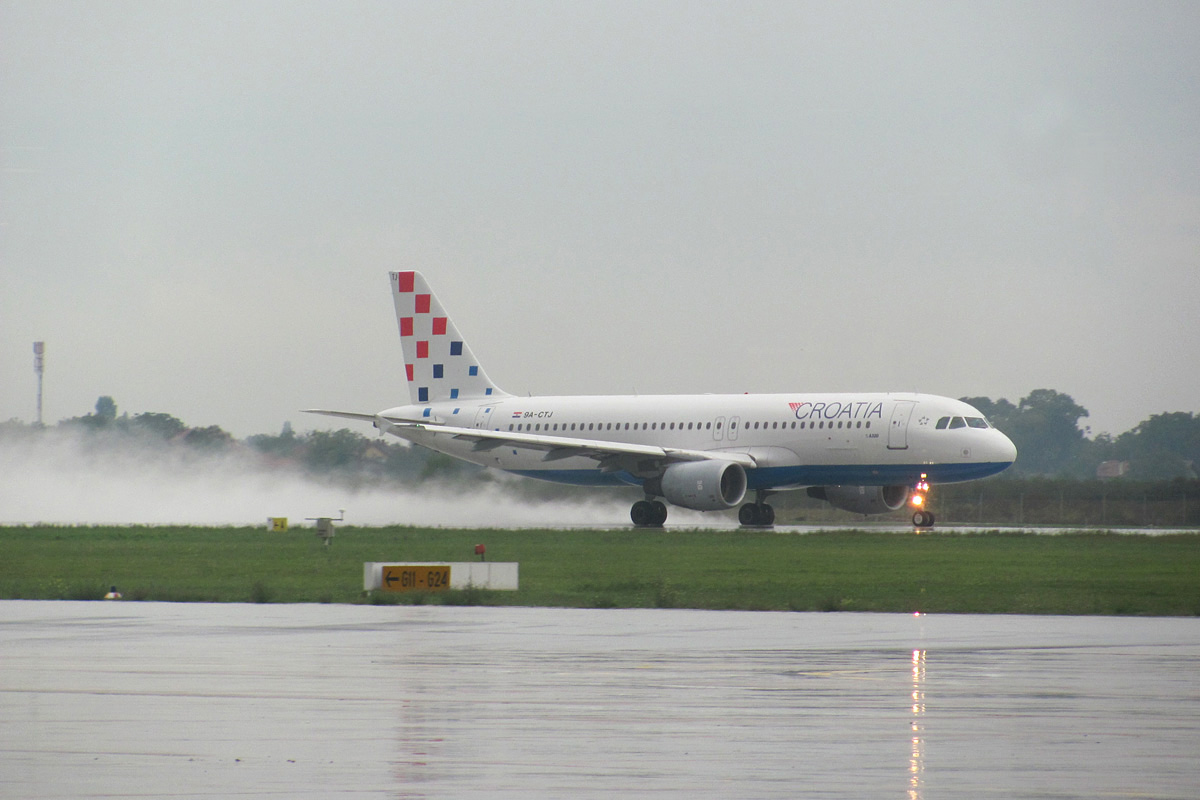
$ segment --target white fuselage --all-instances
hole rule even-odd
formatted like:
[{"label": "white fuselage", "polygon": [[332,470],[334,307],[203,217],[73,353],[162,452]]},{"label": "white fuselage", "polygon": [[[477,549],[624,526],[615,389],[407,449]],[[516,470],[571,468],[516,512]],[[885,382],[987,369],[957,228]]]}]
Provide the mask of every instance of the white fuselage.
[{"label": "white fuselage", "polygon": [[[977,410],[960,400],[924,394],[882,393],[797,394],[739,395],[503,397],[403,406],[380,412],[380,416],[428,420],[432,425],[600,442],[617,442],[674,449],[744,454],[753,458],[755,466],[746,470],[749,490],[765,490],[827,485],[859,485],[870,486],[967,481],[1001,472],[1015,460],[1015,447],[1004,434],[986,424]],[[641,484],[637,469],[605,469],[593,458],[575,455],[556,457],[542,450],[503,445],[480,448],[476,442],[439,435],[418,428],[392,432],[404,438],[467,461],[531,477],[574,484]],[[953,428],[945,419],[960,420]]]}]

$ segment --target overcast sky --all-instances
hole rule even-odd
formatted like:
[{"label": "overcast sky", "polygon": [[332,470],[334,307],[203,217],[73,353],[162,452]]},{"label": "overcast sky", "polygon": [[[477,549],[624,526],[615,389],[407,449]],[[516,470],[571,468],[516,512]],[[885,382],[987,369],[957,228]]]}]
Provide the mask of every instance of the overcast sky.
[{"label": "overcast sky", "polygon": [[1063,391],[1091,411],[1092,432],[1122,433],[1156,412],[1200,410],[1200,3],[416,2],[69,2],[0,2],[0,419],[36,417],[32,341],[46,340],[45,421],[90,413],[98,396],[111,395],[124,413],[168,412],[193,425],[219,425],[239,436],[341,424],[297,413],[308,406],[373,412],[408,400],[386,271],[422,269],[494,381],[513,394],[906,391],[1018,400],[1038,387]]}]

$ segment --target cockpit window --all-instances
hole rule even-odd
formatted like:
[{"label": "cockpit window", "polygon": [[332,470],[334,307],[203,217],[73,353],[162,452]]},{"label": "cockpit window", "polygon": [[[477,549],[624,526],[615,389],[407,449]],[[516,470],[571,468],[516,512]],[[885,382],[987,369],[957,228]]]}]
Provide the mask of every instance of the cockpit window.
[{"label": "cockpit window", "polygon": [[935,429],[939,430],[950,429],[957,429],[967,427],[979,429],[987,429],[992,427],[984,417],[951,417],[947,416],[939,419],[935,425]]}]

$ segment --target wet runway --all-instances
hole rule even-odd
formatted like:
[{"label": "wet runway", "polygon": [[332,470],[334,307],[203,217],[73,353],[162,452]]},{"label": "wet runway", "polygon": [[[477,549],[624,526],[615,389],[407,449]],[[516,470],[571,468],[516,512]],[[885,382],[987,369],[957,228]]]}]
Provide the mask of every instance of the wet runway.
[{"label": "wet runway", "polygon": [[932,616],[685,611],[32,602],[5,601],[0,613],[0,798],[207,797],[369,798],[730,797],[743,798],[1200,797],[1200,619]]}]

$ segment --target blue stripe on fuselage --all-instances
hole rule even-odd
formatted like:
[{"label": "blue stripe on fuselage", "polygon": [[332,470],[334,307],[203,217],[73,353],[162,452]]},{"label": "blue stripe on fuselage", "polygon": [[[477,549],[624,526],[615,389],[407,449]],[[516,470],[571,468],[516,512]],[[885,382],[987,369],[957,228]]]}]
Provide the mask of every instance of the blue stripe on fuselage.
[{"label": "blue stripe on fuselage", "polygon": [[[915,484],[924,475],[930,483],[952,483],[974,480],[996,474],[1012,465],[1006,462],[946,464],[855,465],[791,466],[751,469],[747,469],[748,491],[790,486],[852,485],[902,485]],[[513,474],[548,481],[573,485],[602,486],[641,485],[641,480],[627,472],[602,472],[598,470],[508,470]]]}]

